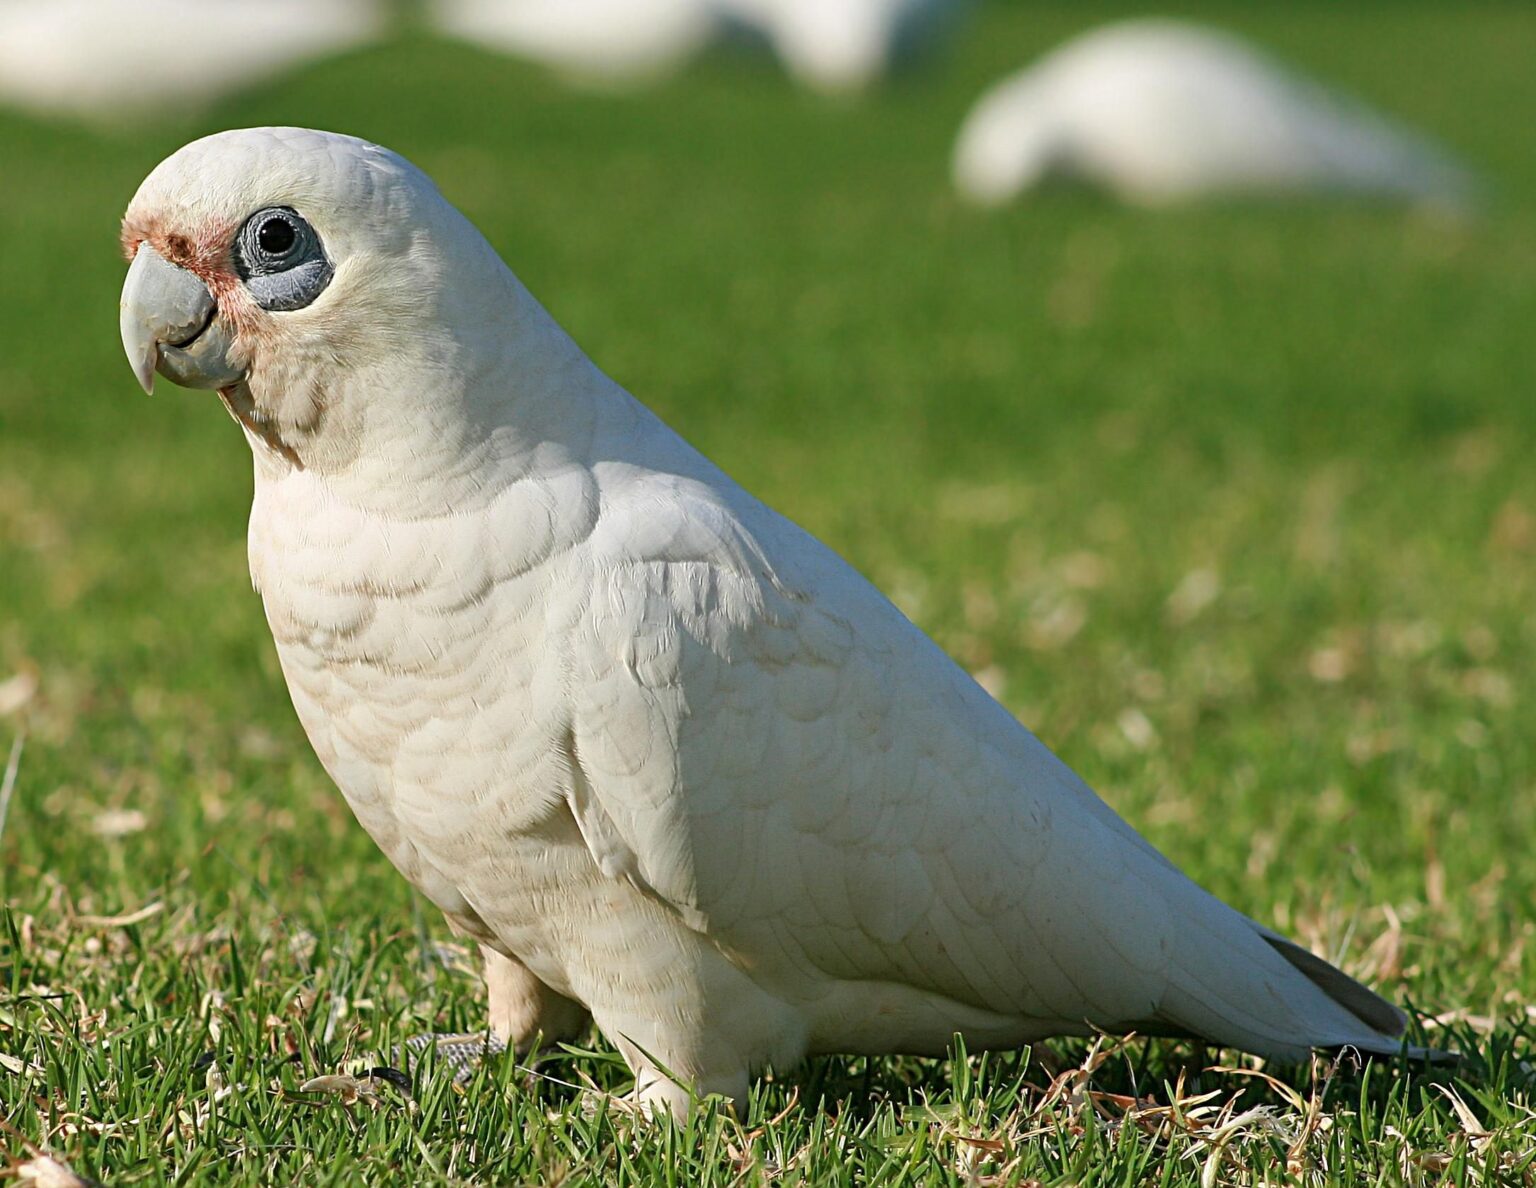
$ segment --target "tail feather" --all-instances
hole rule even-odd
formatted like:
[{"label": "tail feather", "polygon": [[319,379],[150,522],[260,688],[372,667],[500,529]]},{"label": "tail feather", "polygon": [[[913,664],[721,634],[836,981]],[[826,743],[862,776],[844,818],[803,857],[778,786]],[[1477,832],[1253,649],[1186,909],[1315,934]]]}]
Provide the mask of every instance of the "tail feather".
[{"label": "tail feather", "polygon": [[[1303,1060],[1309,1050],[1353,1050],[1363,1055],[1395,1057],[1441,1065],[1458,1063],[1459,1053],[1403,1044],[1408,1019],[1404,1012],[1327,961],[1270,930],[1234,913],[1249,937],[1236,943],[1248,951],[1249,963],[1227,964],[1222,978],[1215,967],[1197,959],[1186,961],[1181,977],[1167,988],[1159,1013],[1160,1020],[1191,1035],[1288,1062]],[[1234,968],[1246,968],[1260,976],[1246,983],[1250,999],[1236,1010],[1229,977]],[[1258,972],[1269,965],[1268,976]],[[1272,965],[1276,956],[1285,964]]]},{"label": "tail feather", "polygon": [[[1159,1019],[1194,1036],[1283,1061],[1304,1060],[1310,1051],[1351,1049],[1384,1057],[1401,1054],[1408,1018],[1401,1010],[1325,960],[1228,907],[1193,884],[1182,880],[1167,887],[1170,913],[1181,925],[1155,1013]],[[1435,1058],[1432,1052],[1408,1051],[1410,1058]]]},{"label": "tail feather", "polygon": [[1456,1051],[1401,1044],[1401,1038],[1406,1031],[1408,1019],[1406,1013],[1325,960],[1281,936],[1261,929],[1261,935],[1270,945],[1313,983],[1367,1026],[1380,1033],[1385,1038],[1398,1041],[1397,1045],[1372,1047],[1352,1044],[1346,1046],[1359,1048],[1367,1054],[1402,1055],[1411,1061],[1446,1066],[1458,1064],[1462,1055]]},{"label": "tail feather", "polygon": [[1401,1010],[1328,962],[1291,941],[1266,930],[1260,933],[1269,945],[1333,1000],[1341,1005],[1368,1027],[1389,1037],[1400,1037],[1406,1029],[1407,1017]]}]

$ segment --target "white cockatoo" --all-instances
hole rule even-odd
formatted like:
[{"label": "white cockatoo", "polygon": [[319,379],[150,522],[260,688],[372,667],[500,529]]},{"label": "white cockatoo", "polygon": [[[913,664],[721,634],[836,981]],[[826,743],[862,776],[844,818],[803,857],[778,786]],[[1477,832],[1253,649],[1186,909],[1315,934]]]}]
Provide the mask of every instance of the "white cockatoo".
[{"label": "white cockatoo", "polygon": [[[0,101],[47,112],[110,119],[126,118],[146,110],[176,109],[211,100],[289,68],[363,44],[381,35],[387,22],[377,0],[0,0]],[[198,46],[197,54],[163,52],[169,38]]]},{"label": "white cockatoo", "polygon": [[679,67],[714,38],[717,23],[711,0],[430,0],[434,21],[444,33],[495,51],[538,61],[581,82],[608,84],[645,80]]},{"label": "white cockatoo", "polygon": [[960,193],[981,204],[999,204],[1052,177],[1096,184],[1134,203],[1161,204],[1214,194],[1323,192],[1362,193],[1460,208],[1472,198],[1476,186],[1469,171],[1419,135],[1351,100],[1293,72],[1235,36],[1201,26],[1166,20],[1137,20],[1106,26],[1076,38],[993,88],[977,102],[963,124],[954,153],[953,176]]},{"label": "white cockatoo", "polygon": [[766,40],[792,76],[816,90],[832,93],[862,90],[887,72],[900,54],[916,47],[960,8],[964,0],[712,0],[731,26],[744,29]]},{"label": "white cockatoo", "polygon": [[216,390],[247,436],[256,469],[248,555],[293,702],[318,756],[369,833],[406,878],[484,951],[493,1032],[514,1045],[572,1034],[589,1015],[630,1062],[646,1106],[685,1112],[692,1092],[744,1095],[754,1070],[823,1052],[942,1053],[958,1031],[974,1049],[1101,1029],[1195,1036],[1274,1057],[1298,1058],[1314,1047],[1397,1053],[1404,1015],[1333,966],[1216,900],[1180,873],[847,563],[737,485],[592,364],[428,178],[393,152],[350,137],[288,127],[218,133],[182,148],[150,173],[126,210],[121,331],[133,371],[147,390],[156,371],[185,386]]}]

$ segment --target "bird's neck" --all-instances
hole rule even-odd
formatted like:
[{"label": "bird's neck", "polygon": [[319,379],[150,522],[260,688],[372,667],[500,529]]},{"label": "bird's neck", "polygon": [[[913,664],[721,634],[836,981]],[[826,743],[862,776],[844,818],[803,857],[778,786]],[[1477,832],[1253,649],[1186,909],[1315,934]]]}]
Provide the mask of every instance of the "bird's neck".
[{"label": "bird's neck", "polygon": [[246,392],[224,397],[252,445],[258,483],[279,482],[298,472],[324,483],[334,497],[371,512],[403,519],[474,511],[511,483],[588,458],[604,412],[627,400],[530,296],[499,325],[484,322],[471,334],[418,337],[373,364],[316,369],[321,382],[306,377],[285,388],[252,384]]}]

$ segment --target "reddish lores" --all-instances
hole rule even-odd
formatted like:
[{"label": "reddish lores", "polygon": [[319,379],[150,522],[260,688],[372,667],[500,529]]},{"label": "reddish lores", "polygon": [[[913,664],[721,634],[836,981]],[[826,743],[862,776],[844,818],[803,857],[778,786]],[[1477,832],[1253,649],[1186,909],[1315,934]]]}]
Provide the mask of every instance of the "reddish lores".
[{"label": "reddish lores", "polygon": [[[165,260],[195,275],[205,284],[217,303],[219,315],[231,328],[236,349],[254,362],[265,329],[269,327],[268,316],[251,298],[234,269],[232,249],[235,225],[211,220],[203,222],[192,236],[170,228],[157,216],[125,218],[119,236],[124,257],[131,262],[145,241]],[[229,414],[245,429],[295,466],[302,468],[302,460],[262,414],[247,381],[217,390]]]},{"label": "reddish lores", "polygon": [[122,226],[120,240],[125,259],[132,261],[141,243],[148,242],[166,261],[190,272],[204,282],[219,306],[219,312],[229,323],[238,341],[259,331],[261,310],[251,301],[234,269],[232,243],[236,228],[225,222],[205,221],[191,237],[180,230],[169,229],[157,216],[145,218],[126,218]]}]

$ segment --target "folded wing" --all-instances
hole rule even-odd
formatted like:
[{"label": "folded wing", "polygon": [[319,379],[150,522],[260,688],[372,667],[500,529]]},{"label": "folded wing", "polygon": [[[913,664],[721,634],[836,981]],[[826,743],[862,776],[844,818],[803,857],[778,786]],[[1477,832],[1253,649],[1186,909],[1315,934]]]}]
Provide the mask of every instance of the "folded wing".
[{"label": "folded wing", "polygon": [[573,642],[575,814],[603,869],[648,888],[768,985],[792,998],[834,982],[910,986],[956,1008],[1019,1020],[1022,1033],[1080,1032],[1090,1027],[1192,1034],[1260,1053],[1296,1058],[1314,1046],[1396,1051],[1404,1020],[1396,1009],[1331,966],[1233,911],[1186,879],[872,587],[823,546],[732,487],[645,473],[606,491],[587,615]]}]

